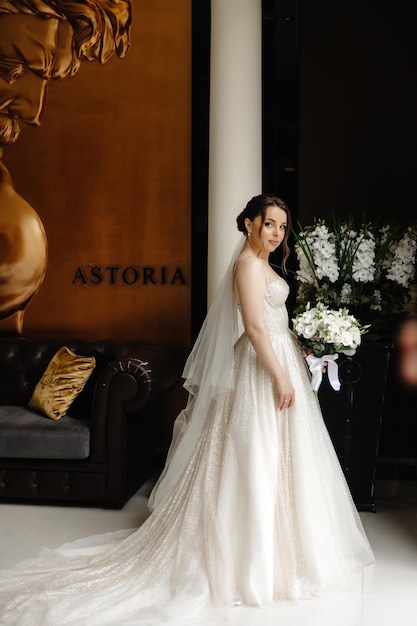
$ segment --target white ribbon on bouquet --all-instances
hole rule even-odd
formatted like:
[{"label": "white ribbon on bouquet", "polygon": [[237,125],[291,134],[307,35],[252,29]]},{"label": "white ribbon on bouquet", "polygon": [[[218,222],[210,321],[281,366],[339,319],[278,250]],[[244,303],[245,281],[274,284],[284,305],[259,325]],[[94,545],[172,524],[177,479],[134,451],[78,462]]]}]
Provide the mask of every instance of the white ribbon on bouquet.
[{"label": "white ribbon on bouquet", "polygon": [[318,357],[311,354],[305,357],[312,375],[311,384],[313,390],[317,393],[322,381],[323,369],[326,362],[327,362],[327,370],[329,382],[332,388],[336,391],[340,391],[340,382],[338,376],[338,365],[336,362],[339,354],[325,355]]}]

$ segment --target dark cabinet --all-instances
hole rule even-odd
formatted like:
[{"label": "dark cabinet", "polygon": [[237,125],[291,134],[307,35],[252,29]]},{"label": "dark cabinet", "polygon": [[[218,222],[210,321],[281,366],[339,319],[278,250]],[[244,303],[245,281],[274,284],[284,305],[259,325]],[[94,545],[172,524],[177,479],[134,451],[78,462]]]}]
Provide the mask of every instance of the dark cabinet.
[{"label": "dark cabinet", "polygon": [[341,354],[338,359],[341,388],[337,393],[329,384],[327,375],[324,375],[318,395],[325,422],[358,510],[371,511],[375,512],[374,489],[376,465],[389,361],[391,349],[389,344],[364,342],[351,358]]}]

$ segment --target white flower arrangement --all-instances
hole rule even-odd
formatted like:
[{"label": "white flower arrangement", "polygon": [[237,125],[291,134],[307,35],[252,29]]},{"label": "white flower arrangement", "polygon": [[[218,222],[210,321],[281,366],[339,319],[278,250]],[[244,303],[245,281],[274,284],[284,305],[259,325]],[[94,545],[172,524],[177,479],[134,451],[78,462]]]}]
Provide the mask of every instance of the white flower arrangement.
[{"label": "white flower arrangement", "polygon": [[417,225],[404,228],[380,221],[373,223],[364,220],[357,228],[352,218],[343,222],[334,217],[329,225],[322,219],[316,219],[314,225],[304,228],[299,224],[299,233],[295,232],[295,247],[299,267],[296,273],[298,284],[296,313],[303,311],[309,301],[312,307],[322,303],[336,310],[343,306],[363,325],[369,325],[369,340],[389,336],[393,324],[403,313],[409,297],[409,287],[415,276],[417,247]]},{"label": "white flower arrangement", "polygon": [[415,270],[417,243],[416,232],[410,226],[395,247],[391,264],[386,274],[387,279],[394,281],[406,288],[408,288],[415,275]]},{"label": "white flower arrangement", "polygon": [[343,353],[349,356],[353,356],[361,342],[361,336],[366,330],[346,308],[341,308],[337,310],[331,309],[322,303],[318,303],[314,308],[308,303],[304,311],[298,314],[292,319],[293,329],[303,344],[312,350],[314,356],[321,357],[326,354]]},{"label": "white flower arrangement", "polygon": [[337,392],[340,388],[340,383],[338,379],[336,361],[340,352],[352,357],[361,342],[361,336],[368,328],[360,325],[357,319],[344,307],[337,310],[331,309],[322,303],[318,303],[315,307],[311,307],[309,302],[304,311],[297,314],[292,320],[293,329],[303,345],[313,352],[306,357],[312,376],[312,386],[314,391],[318,391],[322,378],[323,365],[327,363],[329,380],[330,384]]}]

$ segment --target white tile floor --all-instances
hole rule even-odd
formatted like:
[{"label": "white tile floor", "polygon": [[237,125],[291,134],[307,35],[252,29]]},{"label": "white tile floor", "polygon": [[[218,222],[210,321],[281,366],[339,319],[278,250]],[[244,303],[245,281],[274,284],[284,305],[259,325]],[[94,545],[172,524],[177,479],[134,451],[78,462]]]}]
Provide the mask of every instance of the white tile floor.
[{"label": "white tile floor", "polygon": [[[357,577],[353,583],[352,591],[339,598],[324,600],[320,599],[297,605],[284,606],[277,611],[242,608],[234,608],[234,626],[417,626],[417,483],[413,481],[378,481],[376,488],[377,513],[360,513],[376,557],[376,564]],[[149,486],[144,486],[127,504],[123,509],[118,511],[97,509],[1,504],[0,509],[0,568],[8,567],[21,560],[35,555],[42,546],[55,547],[66,542],[85,536],[123,528],[136,528],[147,516],[146,497]]]}]

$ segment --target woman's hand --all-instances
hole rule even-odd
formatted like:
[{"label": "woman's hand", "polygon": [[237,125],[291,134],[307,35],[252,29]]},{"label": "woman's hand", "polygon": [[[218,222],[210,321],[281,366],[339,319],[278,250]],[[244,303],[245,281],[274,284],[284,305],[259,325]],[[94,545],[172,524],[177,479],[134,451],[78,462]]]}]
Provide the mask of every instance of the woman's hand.
[{"label": "woman's hand", "polygon": [[277,410],[281,410],[289,408],[294,405],[295,395],[295,391],[287,377],[285,375],[281,375],[274,383],[276,403]]},{"label": "woman's hand", "polygon": [[[303,350],[305,357],[309,356],[309,355],[313,354],[313,353],[312,349],[308,347],[303,345]],[[326,361],[323,362],[322,372],[325,373],[327,369],[328,362]]]}]

